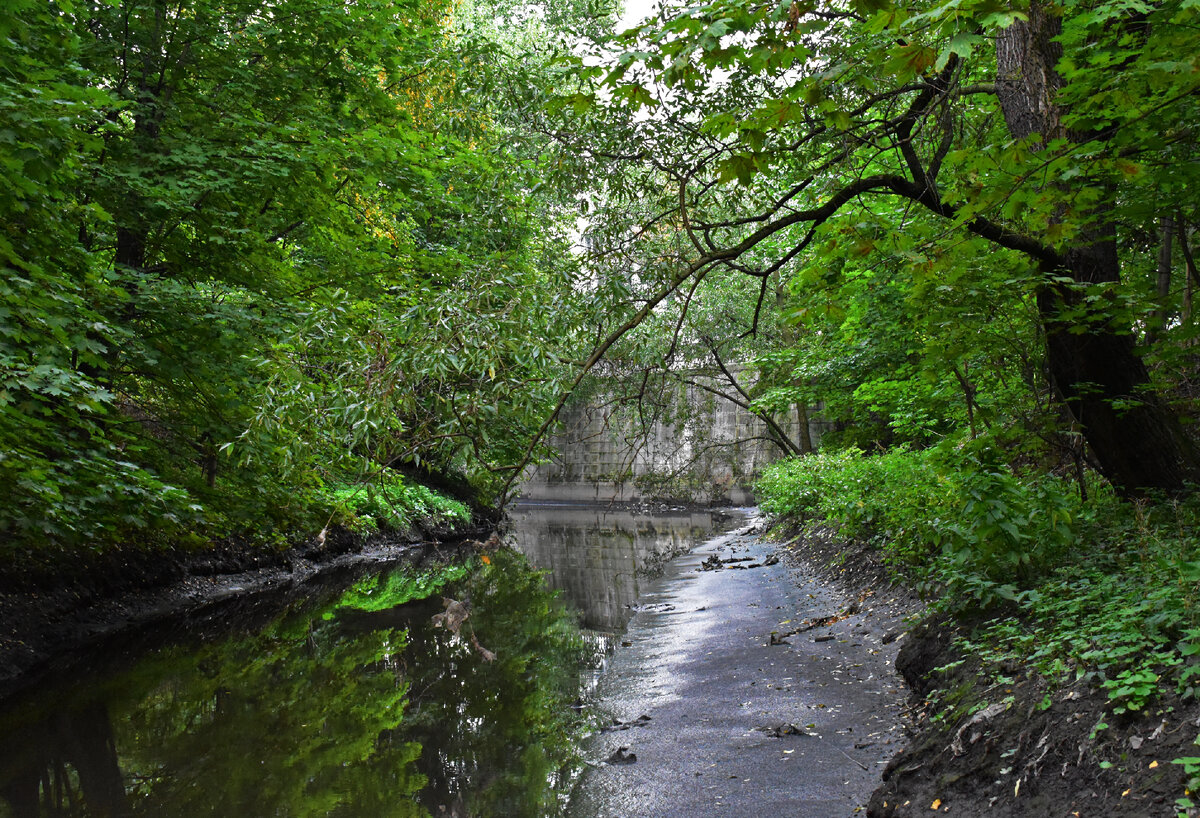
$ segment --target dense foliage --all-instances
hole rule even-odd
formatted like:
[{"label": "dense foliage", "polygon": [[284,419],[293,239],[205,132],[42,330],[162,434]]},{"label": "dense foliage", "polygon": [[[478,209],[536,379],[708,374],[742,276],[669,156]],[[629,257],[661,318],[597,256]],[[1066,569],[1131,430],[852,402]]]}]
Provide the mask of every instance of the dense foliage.
[{"label": "dense foliage", "polygon": [[547,140],[526,130],[521,109],[538,104],[549,31],[579,31],[581,15],[561,10],[549,20],[523,6],[477,10],[468,4],[382,0],[349,4],[316,0],[123,0],[117,3],[19,0],[0,11],[0,155],[7,182],[0,196],[0,530],[6,545],[104,543],[175,536],[183,529],[254,534],[277,526],[316,534],[343,486],[354,490],[397,468],[474,503],[495,501],[502,477],[517,467],[554,397],[561,367],[554,356],[572,344],[573,262],[568,251],[570,190],[539,186]]},{"label": "dense foliage", "polygon": [[[1176,419],[1180,368],[1189,383],[1192,364],[1178,353],[1193,333],[1190,320],[1191,244],[1196,207],[1194,7],[1186,2],[1143,4],[1093,2],[1004,7],[988,2],[854,2],[835,8],[800,2],[755,6],[719,1],[684,9],[667,6],[661,15],[599,46],[594,56],[575,65],[580,85],[558,100],[571,137],[615,166],[604,179],[605,214],[595,220],[597,246],[638,266],[632,286],[644,306],[703,298],[710,279],[735,271],[760,282],[754,318],[726,334],[757,333],[763,315],[780,301],[794,341],[769,352],[770,371],[780,380],[772,404],[826,402],[851,426],[867,421],[922,444],[947,433],[963,419],[976,429],[1020,418],[1023,435],[1045,435],[1055,412],[1068,411],[1088,446],[1087,456],[1126,495],[1156,487],[1176,492],[1196,476],[1196,448]],[[626,330],[614,319],[610,345]],[[1168,252],[1175,236],[1182,252]]]}]

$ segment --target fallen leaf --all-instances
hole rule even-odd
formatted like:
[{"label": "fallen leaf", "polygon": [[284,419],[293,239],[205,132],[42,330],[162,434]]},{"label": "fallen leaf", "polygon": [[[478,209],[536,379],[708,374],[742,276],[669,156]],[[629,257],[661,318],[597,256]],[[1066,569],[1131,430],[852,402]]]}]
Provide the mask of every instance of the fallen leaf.
[{"label": "fallen leaf", "polygon": [[1131,791],[1131,789],[1127,789],[1121,794],[1123,798],[1124,797],[1128,795]]},{"label": "fallen leaf", "polygon": [[1153,769],[1160,765],[1158,763],[1156,760],[1150,763],[1149,766],[1150,769]]},{"label": "fallen leaf", "polygon": [[935,799],[931,805],[931,810],[935,810],[939,809],[942,803],[940,799]]},{"label": "fallen leaf", "polygon": [[486,565],[490,565],[491,561],[490,557],[486,555],[481,555],[481,561]]}]

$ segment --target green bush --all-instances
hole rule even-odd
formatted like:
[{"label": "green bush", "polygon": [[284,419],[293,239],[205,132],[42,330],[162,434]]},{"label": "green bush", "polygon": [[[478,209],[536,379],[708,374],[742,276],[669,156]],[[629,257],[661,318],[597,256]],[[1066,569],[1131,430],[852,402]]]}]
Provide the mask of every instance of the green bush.
[{"label": "green bush", "polygon": [[993,595],[1011,599],[1018,589],[1031,587],[1057,565],[1065,554],[1080,544],[1079,521],[1084,509],[1074,485],[1048,474],[1023,479],[1001,462],[996,451],[984,443],[949,449],[939,449],[933,453],[938,469],[952,486],[949,519],[939,533],[945,564],[940,570],[949,584],[958,586],[960,593],[987,604]]},{"label": "green bush", "polygon": [[1022,478],[1003,465],[986,440],[916,451],[901,449],[870,456],[856,449],[783,460],[767,468],[756,487],[765,512],[802,521],[821,521],[838,526],[843,536],[876,541],[890,566],[941,585],[950,584],[976,601],[991,601],[991,596],[1010,597],[1018,588],[1029,587],[1078,541],[1076,522],[1082,511],[1075,487],[1055,477]]},{"label": "green bush", "polygon": [[346,515],[345,524],[356,530],[375,530],[381,527],[403,529],[419,523],[432,526],[468,522],[471,515],[469,510],[463,503],[445,496],[423,485],[407,482],[399,476],[383,476],[371,482],[340,486],[329,491],[333,505]]},{"label": "green bush", "polygon": [[875,540],[881,545],[886,559],[896,567],[917,567],[927,564],[941,540],[942,516],[949,502],[947,481],[933,466],[926,453],[900,450],[869,456],[854,448],[779,461],[766,469],[755,487],[764,512],[804,522],[820,521],[837,525],[844,536]]},{"label": "green bush", "polygon": [[763,510],[801,522],[837,524],[842,535],[876,542],[886,560],[937,599],[934,609],[955,613],[971,612],[972,631],[959,647],[994,668],[1019,664],[1052,680],[1089,679],[1108,696],[1113,715],[1143,711],[1166,689],[1188,698],[1200,695],[1200,502],[1194,495],[1185,502],[1124,502],[1105,486],[1089,485],[1090,502],[1084,504],[1075,484],[1046,474],[1030,477],[1014,472],[987,439],[915,452],[899,450],[873,456],[849,450],[780,461],[767,469],[757,486]]}]

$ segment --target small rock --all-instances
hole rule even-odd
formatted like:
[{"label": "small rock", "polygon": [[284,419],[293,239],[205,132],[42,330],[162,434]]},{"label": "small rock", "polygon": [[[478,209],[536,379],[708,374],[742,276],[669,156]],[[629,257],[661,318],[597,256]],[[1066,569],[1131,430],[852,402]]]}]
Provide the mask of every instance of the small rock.
[{"label": "small rock", "polygon": [[762,732],[771,737],[780,738],[786,736],[808,736],[812,735],[799,727],[791,723],[782,723],[782,724],[758,727],[756,730]]},{"label": "small rock", "polygon": [[615,751],[606,759],[606,763],[617,765],[631,764],[636,763],[637,757],[635,753],[629,752],[629,747],[622,746]]},{"label": "small rock", "polygon": [[626,730],[632,727],[642,726],[651,721],[651,716],[644,714],[628,722],[623,722],[614,718],[611,724],[600,728],[600,732],[608,732]]}]

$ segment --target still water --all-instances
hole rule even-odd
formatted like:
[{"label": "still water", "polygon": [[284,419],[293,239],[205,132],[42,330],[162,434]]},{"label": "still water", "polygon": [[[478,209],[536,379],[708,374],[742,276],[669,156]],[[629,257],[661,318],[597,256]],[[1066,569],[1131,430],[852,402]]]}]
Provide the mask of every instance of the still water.
[{"label": "still water", "polygon": [[639,515],[563,506],[518,509],[510,541],[519,552],[507,550],[399,564],[376,574],[309,583],[291,597],[238,601],[202,621],[179,621],[133,642],[115,643],[86,663],[42,681],[36,690],[0,704],[0,818],[44,816],[224,816],[303,816],[536,818],[561,815],[579,768],[577,743],[587,727],[577,702],[633,613],[641,585],[663,562],[706,538],[723,520],[710,514]]}]

